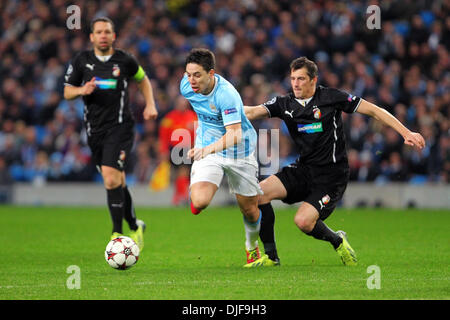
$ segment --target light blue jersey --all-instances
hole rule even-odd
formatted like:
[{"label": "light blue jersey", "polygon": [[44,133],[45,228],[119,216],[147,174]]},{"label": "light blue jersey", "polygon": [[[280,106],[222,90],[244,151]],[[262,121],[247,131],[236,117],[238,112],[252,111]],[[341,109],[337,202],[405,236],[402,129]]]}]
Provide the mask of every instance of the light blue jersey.
[{"label": "light blue jersey", "polygon": [[239,94],[232,84],[218,74],[215,74],[216,81],[214,89],[207,96],[193,91],[186,75],[181,79],[180,88],[181,93],[191,104],[198,117],[199,124],[196,132],[195,147],[202,148],[218,141],[226,132],[225,127],[232,124],[241,123],[242,133],[242,142],[223,151],[216,154],[229,158],[243,158],[248,156],[254,152],[256,146],[257,138],[256,132],[252,125],[245,115],[242,100]]}]

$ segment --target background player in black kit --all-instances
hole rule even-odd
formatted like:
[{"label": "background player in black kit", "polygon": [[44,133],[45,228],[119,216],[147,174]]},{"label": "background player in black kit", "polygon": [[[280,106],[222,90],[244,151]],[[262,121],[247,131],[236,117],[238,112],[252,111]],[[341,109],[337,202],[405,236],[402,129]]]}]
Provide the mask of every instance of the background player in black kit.
[{"label": "background player in black kit", "polygon": [[136,219],[130,193],[126,185],[125,169],[128,157],[132,148],[134,139],[134,122],[128,102],[128,84],[131,79],[137,81],[140,90],[144,96],[146,104],[143,115],[145,120],[155,119],[157,115],[151,84],[145,73],[134,57],[119,49],[114,49],[113,44],[116,37],[113,23],[109,18],[103,17],[92,20],[91,27],[90,40],[93,45],[93,50],[87,50],[80,53],[75,57],[69,66],[65,78],[64,98],[69,100],[82,96],[85,104],[84,119],[88,137],[88,144],[91,149],[93,158],[102,175],[107,194],[107,201],[113,224],[112,239],[122,234],[122,222],[124,218],[128,223],[131,230],[130,236],[135,240],[141,249],[143,248],[143,234],[145,227],[144,221]]},{"label": "background player in black kit", "polygon": [[289,204],[303,201],[296,214],[294,220],[299,229],[314,238],[330,242],[341,258],[344,265],[357,265],[357,257],[347,240],[345,232],[341,231],[334,232],[323,222],[333,211],[345,192],[349,175],[349,170],[341,112],[351,113],[358,112],[373,117],[396,130],[404,139],[405,144],[421,148],[425,147],[425,141],[419,133],[411,132],[393,116],[383,109],[363,99],[336,89],[316,85],[318,72],[316,64],[304,57],[293,60],[290,66],[290,77],[293,92],[285,96],[279,96],[261,105],[253,107],[245,107],[246,116],[251,120],[272,117],[281,118],[286,124],[290,134],[299,151],[299,156],[295,163],[285,167],[279,172],[262,181],[260,185],[264,193],[259,200],[259,206],[262,212],[262,216],[260,236],[265,248],[265,255],[251,264],[244,265],[247,267],[279,265],[274,235],[274,212],[270,200],[279,199]]}]

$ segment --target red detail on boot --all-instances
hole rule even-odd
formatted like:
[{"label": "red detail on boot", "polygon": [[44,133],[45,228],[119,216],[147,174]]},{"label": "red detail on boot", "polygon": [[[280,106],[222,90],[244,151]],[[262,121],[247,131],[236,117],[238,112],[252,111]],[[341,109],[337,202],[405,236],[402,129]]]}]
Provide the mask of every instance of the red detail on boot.
[{"label": "red detail on boot", "polygon": [[190,205],[191,211],[194,215],[198,215],[201,211],[201,210],[196,209],[193,205],[191,201]]}]

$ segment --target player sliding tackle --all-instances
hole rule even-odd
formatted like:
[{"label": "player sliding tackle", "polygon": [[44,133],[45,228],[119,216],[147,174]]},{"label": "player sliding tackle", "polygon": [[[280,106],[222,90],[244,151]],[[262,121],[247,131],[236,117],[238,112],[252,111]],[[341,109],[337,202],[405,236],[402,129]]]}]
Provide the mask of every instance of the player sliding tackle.
[{"label": "player sliding tackle", "polygon": [[251,120],[273,117],[281,118],[285,123],[299,151],[299,156],[296,162],[284,168],[279,172],[262,181],[260,185],[264,193],[259,199],[259,207],[262,213],[262,218],[260,236],[265,248],[265,255],[253,263],[249,263],[244,267],[267,266],[279,265],[274,234],[275,215],[270,201],[277,199],[289,204],[303,202],[298,208],[294,220],[300,230],[316,239],[330,242],[345,265],[357,265],[357,256],[346,238],[346,233],[342,231],[334,232],[323,222],[333,211],[345,192],[349,177],[349,168],[346,151],[344,131],[341,116],[342,111],[349,113],[357,112],[370,116],[395,129],[405,139],[405,144],[422,149],[426,145],[423,137],[418,133],[412,132],[385,110],[363,99],[333,88],[317,86],[318,70],[314,62],[302,57],[294,60],[290,66],[290,76],[292,92],[285,96],[278,96],[261,105],[253,107],[244,107],[246,116]]},{"label": "player sliding tackle", "polygon": [[227,176],[231,192],[235,194],[240,209],[244,217],[246,240],[247,263],[253,262],[260,257],[258,246],[258,242],[260,223],[260,212],[258,208],[258,195],[262,193],[257,180],[258,166],[254,153],[256,142],[256,132],[244,114],[243,105],[240,95],[229,82],[219,75],[215,74],[215,58],[213,53],[206,49],[193,49],[186,58],[185,69],[185,74],[181,81],[180,88],[181,93],[191,104],[198,117],[199,122],[196,134],[195,147],[188,151],[188,156],[194,160],[191,170],[190,192],[191,196],[191,210],[193,214],[198,214],[209,205],[219,187],[224,174]]}]

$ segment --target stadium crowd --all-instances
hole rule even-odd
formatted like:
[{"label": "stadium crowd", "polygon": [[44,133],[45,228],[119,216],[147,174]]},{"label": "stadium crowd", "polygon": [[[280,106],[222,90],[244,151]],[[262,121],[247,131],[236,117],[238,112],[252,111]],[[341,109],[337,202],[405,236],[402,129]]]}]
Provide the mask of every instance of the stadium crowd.
[{"label": "stadium crowd", "polygon": [[[61,0],[12,0],[0,2],[0,170],[1,184],[16,181],[102,181],[91,163],[83,128],[83,100],[65,101],[62,96],[64,75],[70,61],[76,53],[89,47],[89,22],[96,16],[108,16],[114,21],[117,35],[116,46],[134,54],[151,80],[159,113],[157,121],[142,121],[144,101],[135,84],[130,84],[130,103],[135,116],[137,132],[132,164],[127,175],[135,182],[147,183],[162,157],[161,144],[167,149],[167,133],[160,136],[161,126],[167,114],[180,104],[179,82],[184,71],[184,58],[192,47],[206,47],[216,52],[217,72],[233,83],[240,92],[245,105],[257,105],[289,90],[289,62],[298,56],[306,56],[315,61],[319,68],[319,84],[339,88],[386,108],[412,130],[421,132],[428,144],[424,150],[418,151],[403,145],[403,139],[395,131],[380,126],[359,114],[343,114],[346,132],[352,181],[373,181],[379,183],[394,181],[417,183],[433,182],[450,183],[450,134],[449,130],[450,94],[450,1],[405,0],[393,1],[353,1],[221,0],[199,1],[178,0],[76,1],[81,11],[81,30],[67,29],[67,7],[73,2]],[[280,167],[294,160],[296,153],[285,128],[277,118],[253,123],[257,129],[280,129],[279,145]],[[379,4],[381,15],[381,30],[367,28],[367,7],[371,4]],[[259,139],[259,150],[268,150],[270,139]]]}]

